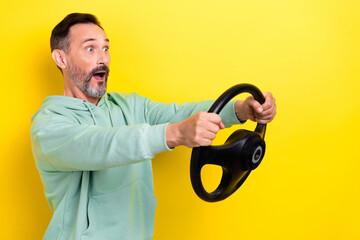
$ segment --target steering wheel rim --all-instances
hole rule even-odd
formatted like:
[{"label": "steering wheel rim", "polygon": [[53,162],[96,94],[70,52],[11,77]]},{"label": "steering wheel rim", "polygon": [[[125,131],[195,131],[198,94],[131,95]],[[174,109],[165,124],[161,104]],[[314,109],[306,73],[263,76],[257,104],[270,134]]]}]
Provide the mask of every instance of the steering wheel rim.
[{"label": "steering wheel rim", "polygon": [[[253,169],[255,169],[261,162],[265,149],[265,143],[263,140],[265,136],[266,128],[266,124],[262,124],[258,123],[254,131],[240,130],[234,132],[223,145],[217,146],[212,146],[214,145],[193,148],[191,159],[190,170],[191,183],[196,194],[205,201],[210,202],[217,202],[225,199],[235,192],[245,181]],[[226,91],[213,103],[208,112],[219,114],[226,104],[234,97],[241,93],[245,92],[250,93],[261,105],[266,101],[261,91],[253,85],[249,84],[239,84],[230,88]],[[223,175],[220,183],[216,189],[212,192],[207,192],[202,184],[201,175],[201,168],[208,164],[218,165],[222,167]],[[248,169],[236,159],[242,154],[238,151],[240,147],[243,152],[244,145],[246,147],[246,142],[248,139],[261,145],[261,159],[253,159],[252,166]],[[230,161],[222,159],[224,157],[230,159],[235,159]]]}]

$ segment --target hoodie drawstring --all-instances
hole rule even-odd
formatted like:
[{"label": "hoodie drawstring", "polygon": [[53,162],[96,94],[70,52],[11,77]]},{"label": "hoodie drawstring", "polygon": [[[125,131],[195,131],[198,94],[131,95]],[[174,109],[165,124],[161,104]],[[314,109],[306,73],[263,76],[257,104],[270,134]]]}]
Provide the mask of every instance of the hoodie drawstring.
[{"label": "hoodie drawstring", "polygon": [[113,120],[109,105],[107,98],[105,96],[104,101],[105,99],[105,104],[107,107],[110,119],[111,125],[113,127],[114,127]]},{"label": "hoodie drawstring", "polygon": [[97,125],[96,120],[92,111],[90,107],[86,101],[83,101],[84,105],[87,107],[91,114],[94,124],[95,125]]},{"label": "hoodie drawstring", "polygon": [[[108,101],[106,97],[104,98],[105,102],[105,106],[106,105],[110,120],[111,126],[114,127],[112,114],[111,113]],[[93,112],[87,101],[83,101],[84,104],[87,108],[91,114],[94,124],[95,125],[97,125],[97,123]]]}]

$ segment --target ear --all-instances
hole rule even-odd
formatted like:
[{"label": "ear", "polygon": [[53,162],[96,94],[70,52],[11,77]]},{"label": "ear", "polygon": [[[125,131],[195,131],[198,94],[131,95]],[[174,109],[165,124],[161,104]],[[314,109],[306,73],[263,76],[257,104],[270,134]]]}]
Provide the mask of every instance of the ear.
[{"label": "ear", "polygon": [[52,53],[52,56],[55,62],[59,68],[64,69],[67,67],[67,63],[65,53],[63,50],[58,49],[54,49]]}]

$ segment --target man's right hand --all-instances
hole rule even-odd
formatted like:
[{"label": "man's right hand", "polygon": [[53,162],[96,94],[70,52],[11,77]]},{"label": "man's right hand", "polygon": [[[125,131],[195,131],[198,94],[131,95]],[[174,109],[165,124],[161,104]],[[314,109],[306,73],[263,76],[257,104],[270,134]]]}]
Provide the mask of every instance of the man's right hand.
[{"label": "man's right hand", "polygon": [[199,112],[180,122],[168,124],[166,131],[166,141],[169,148],[173,148],[177,146],[182,145],[186,146],[190,148],[202,146],[207,146],[211,145],[212,141],[215,137],[217,132],[221,129],[226,128],[222,122],[221,118],[218,114],[205,112]]}]

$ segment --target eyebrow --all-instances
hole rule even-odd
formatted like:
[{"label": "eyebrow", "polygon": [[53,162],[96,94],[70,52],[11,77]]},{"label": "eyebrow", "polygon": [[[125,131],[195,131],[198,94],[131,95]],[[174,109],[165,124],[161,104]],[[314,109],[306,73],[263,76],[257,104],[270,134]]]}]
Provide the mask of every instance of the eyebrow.
[{"label": "eyebrow", "polygon": [[[94,38],[87,38],[89,39],[85,39],[82,44],[87,43],[85,42],[96,41],[96,39]],[[105,42],[109,42],[109,39],[107,38],[106,37]]]}]

